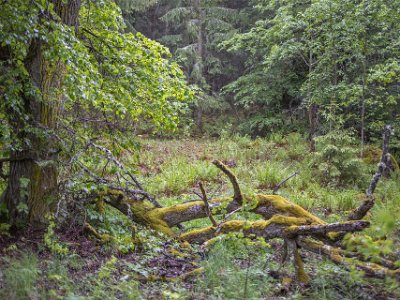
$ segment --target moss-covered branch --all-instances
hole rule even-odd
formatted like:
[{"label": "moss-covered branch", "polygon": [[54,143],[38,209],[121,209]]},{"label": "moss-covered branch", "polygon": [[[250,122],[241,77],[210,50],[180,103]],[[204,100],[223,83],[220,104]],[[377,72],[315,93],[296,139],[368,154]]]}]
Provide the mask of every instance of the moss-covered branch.
[{"label": "moss-covered branch", "polygon": [[241,192],[240,187],[238,183],[238,181],[236,177],[227,166],[220,161],[219,160],[215,160],[214,159],[213,164],[228,176],[229,180],[230,180],[234,190],[234,201],[235,201],[240,205],[242,204],[243,200],[243,196]]},{"label": "moss-covered branch", "polygon": [[219,225],[218,227],[213,226],[192,230],[179,236],[180,239],[193,243],[203,243],[218,235],[233,232],[242,232],[245,236],[249,236],[253,235],[267,239],[278,238],[288,238],[292,239],[302,235],[318,238],[323,234],[327,235],[332,232],[351,232],[360,231],[369,226],[369,222],[363,221],[336,223],[325,225],[309,225],[312,221],[306,218],[299,218],[280,215],[278,214],[267,220],[260,220],[252,222],[237,220],[228,221]]},{"label": "moss-covered branch", "polygon": [[400,269],[391,269],[380,264],[371,262],[362,261],[356,258],[350,257],[347,256],[346,252],[339,248],[327,245],[320,241],[318,241],[308,238],[304,238],[302,239],[298,239],[297,242],[302,248],[320,255],[323,255],[327,257],[332,261],[337,264],[342,265],[350,270],[355,267],[360,270],[364,271],[368,275],[373,277],[380,278],[391,277],[400,280]]}]

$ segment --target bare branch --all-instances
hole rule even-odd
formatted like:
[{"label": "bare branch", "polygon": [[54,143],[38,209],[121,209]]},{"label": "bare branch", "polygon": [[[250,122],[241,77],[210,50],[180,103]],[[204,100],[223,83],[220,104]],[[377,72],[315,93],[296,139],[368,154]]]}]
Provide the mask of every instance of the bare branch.
[{"label": "bare branch", "polygon": [[276,193],[280,188],[280,187],[292,178],[298,175],[300,173],[297,171],[291,175],[287,178],[278,183],[275,187],[273,191],[274,196]]},{"label": "bare branch", "polygon": [[133,199],[138,201],[139,200],[137,196],[139,195],[148,197],[148,193],[144,191],[140,190],[133,190],[128,188],[124,188],[120,186],[116,185],[104,178],[98,176],[92,172],[80,162],[78,160],[78,164],[97,184],[102,184],[113,190],[124,192],[130,196],[134,198]]},{"label": "bare branch", "polygon": [[207,216],[210,220],[213,225],[213,226],[217,227],[218,225],[218,224],[212,215],[209,204],[205,190],[202,183],[200,182],[199,181],[199,185],[202,195],[202,199],[205,205],[205,211]]},{"label": "bare branch", "polygon": [[228,220],[232,215],[238,212],[243,208],[241,207],[238,208],[229,213],[225,216],[224,221]]}]

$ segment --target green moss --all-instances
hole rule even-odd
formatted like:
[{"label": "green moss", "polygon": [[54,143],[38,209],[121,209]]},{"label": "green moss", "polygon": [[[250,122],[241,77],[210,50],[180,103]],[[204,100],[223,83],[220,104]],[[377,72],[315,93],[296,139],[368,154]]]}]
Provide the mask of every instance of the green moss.
[{"label": "green moss", "polygon": [[299,248],[295,248],[294,253],[294,262],[296,273],[297,280],[301,283],[308,284],[310,280],[309,276],[308,275],[305,271],[304,269],[304,265],[298,249]]},{"label": "green moss", "polygon": [[285,214],[289,216],[306,219],[312,220],[312,223],[319,224],[326,224],[324,221],[307,211],[298,205],[295,204],[280,196],[276,195],[260,195],[255,196],[258,202],[257,208],[262,207],[260,206],[270,207],[278,214]]},{"label": "green moss", "polygon": [[220,225],[218,232],[215,227],[211,226],[203,228],[197,229],[192,230],[181,235],[179,239],[190,241],[197,241],[201,240],[205,237],[209,236],[215,232],[215,234],[224,234],[232,232],[248,231],[249,232],[257,232],[261,233],[273,224],[277,224],[287,226],[295,226],[300,225],[309,224],[309,220],[304,218],[299,218],[280,215],[274,215],[271,219],[267,220],[260,220],[251,222],[244,220],[236,220],[228,221]]},{"label": "green moss", "polygon": [[211,232],[215,231],[215,228],[211,226],[207,227],[198,229],[194,229],[180,235],[179,238],[180,239],[186,241],[194,241],[199,237],[210,234]]}]

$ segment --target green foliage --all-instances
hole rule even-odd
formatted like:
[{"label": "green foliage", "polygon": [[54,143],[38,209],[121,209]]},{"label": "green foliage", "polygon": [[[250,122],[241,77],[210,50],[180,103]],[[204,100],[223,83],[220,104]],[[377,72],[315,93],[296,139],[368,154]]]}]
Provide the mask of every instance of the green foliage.
[{"label": "green foliage", "polygon": [[55,232],[57,225],[55,220],[53,216],[47,219],[49,222],[46,233],[44,235],[44,242],[45,246],[49,249],[52,254],[62,256],[66,256],[69,252],[69,250],[67,246],[59,242],[57,236]]},{"label": "green foliage", "polygon": [[358,152],[356,148],[354,148],[355,141],[351,133],[341,130],[332,131],[324,136],[321,136],[316,139],[317,147],[317,151],[313,162],[318,171],[318,174],[323,177],[322,181],[324,184],[339,185],[347,185],[359,183],[363,183],[364,169],[362,164],[362,160],[358,158]]},{"label": "green foliage", "polygon": [[190,187],[195,185],[199,181],[205,180],[209,181],[215,179],[218,175],[218,169],[217,169],[207,161],[199,161],[195,163],[190,163],[187,159],[180,157],[168,161],[160,167],[160,174],[153,179],[149,186],[149,190],[153,193],[165,192],[175,194],[173,195],[178,195],[186,191]]},{"label": "green foliage", "polygon": [[4,299],[31,299],[37,297],[36,283],[40,274],[40,270],[38,268],[38,261],[35,255],[27,253],[20,258],[13,259],[9,261],[9,265],[4,271],[4,287],[0,291],[0,296]]},{"label": "green foliage", "polygon": [[[199,247],[189,247],[143,227],[132,228],[129,219],[114,209],[97,210],[93,205],[87,211],[86,220],[96,228],[99,233],[112,236],[109,242],[103,244],[95,240],[69,244],[70,251],[61,257],[44,252],[36,263],[36,270],[40,269],[36,286],[32,291],[31,298],[70,299],[147,299],[163,297],[169,299],[259,299],[267,298],[298,299],[362,299],[383,297],[397,299],[399,294],[398,282],[389,280],[373,280],[354,270],[349,271],[311,254],[306,256],[308,271],[312,278],[310,286],[305,289],[297,289],[295,284],[286,289],[282,279],[293,273],[290,262],[280,267],[282,245],[275,241],[268,245],[262,240],[245,239],[240,233],[217,238],[208,248],[208,253]],[[298,175],[282,186],[278,193],[299,204],[329,222],[340,222],[348,215],[346,211],[358,206],[361,199],[356,196],[364,192],[365,186],[344,185],[339,187],[325,183],[324,177],[313,174],[314,169],[310,164],[313,154],[300,155],[307,146],[306,140],[297,132],[288,135],[273,134],[268,139],[226,134],[219,140],[199,139],[165,140],[141,138],[137,153],[123,155],[122,160],[133,169],[137,168],[141,171],[135,174],[146,187],[150,186],[157,199],[165,206],[199,199],[191,192],[198,189],[192,182],[200,179],[194,173],[203,172],[202,178],[209,198],[232,194],[231,184],[210,162],[215,158],[220,158],[232,164],[232,169],[237,176],[243,193],[271,193],[270,183],[282,180],[295,171],[300,171]],[[376,204],[370,216],[373,225],[362,234],[346,237],[348,249],[355,249],[374,261],[382,257],[397,260],[399,199],[398,174],[394,173],[391,178],[380,181],[375,194]],[[193,261],[195,267],[204,267],[204,273],[183,281],[179,279],[163,282],[149,280],[169,269],[169,264]],[[13,256],[21,246],[16,243],[3,250],[4,256],[0,260],[0,274],[1,300],[6,286],[4,273],[10,267],[8,255]],[[177,196],[163,186],[152,185],[153,180],[167,181],[169,176],[181,182],[174,187],[187,191],[184,195]],[[185,223],[187,230],[211,225],[210,220],[205,218]],[[257,219],[249,211],[252,203],[247,203],[235,218],[253,220]],[[87,164],[97,171],[102,168],[89,150]],[[55,231],[51,242],[58,242],[57,231]],[[10,275],[21,276],[14,268]],[[368,177],[376,170],[372,165]],[[150,279],[138,282],[137,277]]]},{"label": "green foliage", "polygon": [[10,232],[9,234],[9,230],[11,226],[9,224],[5,223],[0,223],[0,236],[4,236],[11,237]]},{"label": "green foliage", "polygon": [[111,250],[122,253],[126,254],[134,251],[136,246],[133,239],[132,224],[128,217],[120,214],[120,213],[111,207],[107,207],[107,209],[99,210],[95,205],[87,207],[87,214],[89,223],[94,225],[99,234],[109,237],[106,241],[101,242],[106,242],[106,246],[110,247]]},{"label": "green foliage", "polygon": [[114,272],[117,270],[116,266],[117,258],[113,256],[110,259],[105,262],[99,270],[98,275],[98,276],[100,280],[105,279],[109,279],[113,272]]},{"label": "green foliage", "polygon": [[[318,262],[319,266],[316,271],[316,275],[312,282],[311,296],[310,299],[324,299],[324,300],[341,298],[346,299],[364,299],[369,297],[366,292],[361,289],[359,285],[363,283],[363,278],[361,272],[355,272],[347,273],[345,270],[326,261]],[[342,274],[338,278],[337,274]]]},{"label": "green foliage", "polygon": [[[244,3],[228,1],[205,1],[201,0],[173,1],[161,0],[158,5],[138,15],[134,27],[148,36],[156,37],[158,41],[168,46],[174,55],[174,60],[181,65],[186,76],[196,91],[195,101],[191,105],[193,113],[191,118],[196,119],[198,127],[202,127],[202,120],[204,116],[204,123],[212,125],[204,128],[207,133],[214,134],[219,134],[215,120],[222,114],[232,109],[225,100],[229,97],[221,97],[219,89],[228,82],[237,77],[236,74],[241,66],[231,62],[235,58],[219,47],[220,42],[230,37],[237,31],[240,21],[236,16],[239,7],[244,7]],[[202,116],[196,115],[196,108],[202,110]],[[131,19],[132,14],[126,18]]]},{"label": "green foliage", "polygon": [[[77,31],[60,22],[52,4],[48,5],[46,1],[33,1],[19,0],[5,3],[0,13],[0,46],[11,53],[9,59],[0,61],[2,96],[3,100],[0,104],[0,116],[4,117],[6,122],[1,123],[5,133],[9,132],[15,120],[20,120],[27,123],[19,125],[24,135],[11,130],[13,142],[12,149],[28,149],[33,146],[25,133],[32,133],[48,138],[47,134],[39,133],[43,130],[28,124],[32,117],[23,105],[25,97],[35,97],[41,100],[41,91],[34,86],[24,63],[29,52],[29,45],[38,40],[43,43],[43,55],[49,65],[57,63],[65,64],[66,76],[60,92],[64,94],[63,105],[63,116],[57,121],[68,127],[73,126],[75,131],[84,136],[93,136],[96,131],[88,130],[88,123],[83,130],[82,123],[74,121],[80,117],[73,113],[79,108],[79,114],[86,119],[95,118],[100,114],[104,116],[106,123],[110,119],[124,123],[129,127],[137,123],[146,122],[158,129],[173,129],[177,127],[179,111],[184,107],[182,101],[191,98],[191,91],[186,87],[182,72],[176,64],[171,62],[168,49],[156,42],[149,40],[139,33],[135,34],[124,32],[125,26],[119,7],[112,1],[96,1],[92,3],[82,2],[80,13],[80,25]],[[7,134],[2,134],[0,143],[10,150],[10,139]],[[40,17],[39,11],[48,11],[49,18]]]},{"label": "green foliage", "polygon": [[[340,116],[345,122],[347,127],[360,129],[359,123],[365,121],[365,128],[372,135],[380,134],[383,122],[397,122],[399,102],[396,82],[398,81],[398,44],[399,4],[382,0],[366,1],[356,1],[328,0],[309,2],[298,0],[288,1],[252,1],[253,7],[245,9],[243,13],[248,15],[247,24],[251,27],[243,32],[239,32],[221,43],[221,47],[233,53],[245,55],[247,68],[238,79],[227,84],[224,89],[226,93],[233,93],[237,104],[246,111],[245,122],[254,124],[252,128],[247,125],[247,130],[257,129],[263,118],[269,120],[271,116],[286,115],[297,118],[296,110],[308,108],[313,104],[317,104],[320,112],[331,124]],[[361,110],[364,105],[366,114]]]}]

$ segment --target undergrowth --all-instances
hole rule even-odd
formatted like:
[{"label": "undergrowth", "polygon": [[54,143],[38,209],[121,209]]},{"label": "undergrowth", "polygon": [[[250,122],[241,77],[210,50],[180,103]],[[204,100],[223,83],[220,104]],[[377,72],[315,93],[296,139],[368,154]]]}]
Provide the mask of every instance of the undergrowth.
[{"label": "undergrowth", "polygon": [[[305,257],[307,272],[313,277],[309,287],[298,287],[286,284],[292,280],[293,268],[289,262],[281,266],[282,244],[273,240],[269,245],[264,242],[235,237],[222,238],[207,251],[168,241],[164,236],[147,229],[133,226],[127,217],[110,208],[102,209],[94,205],[85,207],[85,221],[95,227],[98,233],[112,238],[100,241],[85,234],[84,240],[69,239],[57,234],[65,228],[55,228],[53,221],[47,230],[45,248],[41,247],[33,253],[24,248],[27,242],[12,244],[3,249],[0,261],[0,299],[245,299],[377,299],[394,299],[400,295],[399,287],[394,282],[367,279],[358,272],[349,272],[327,261],[312,255]],[[123,152],[119,154],[119,159],[134,172],[145,188],[165,206],[200,199],[193,192],[199,192],[197,183],[202,180],[209,198],[232,194],[231,185],[211,163],[215,159],[219,159],[229,166],[237,176],[244,193],[271,193],[279,182],[294,173],[299,173],[280,187],[277,193],[304,207],[329,222],[342,221],[350,210],[359,206],[380,156],[360,159],[351,139],[342,139],[340,148],[336,137],[330,136],[317,140],[317,153],[310,153],[304,138],[296,132],[287,136],[276,134],[264,139],[254,139],[244,136],[223,136],[219,139],[194,139],[168,140],[142,139],[136,153]],[[399,257],[399,232],[400,194],[399,185],[400,175],[398,171],[380,182],[375,193],[376,204],[369,216],[373,225],[360,236],[348,237],[349,244],[358,244],[356,239],[368,235],[375,239],[363,250],[366,255],[374,255],[378,252]],[[187,280],[140,280],[154,276],[170,276],[198,267],[204,267],[204,273]],[[186,229],[211,225],[210,221],[206,218],[185,223]],[[247,211],[238,212],[237,218],[242,219],[252,217]],[[89,156],[85,164],[96,167],[100,165],[98,161],[91,161]],[[5,238],[9,229],[3,226],[0,235]]]}]

